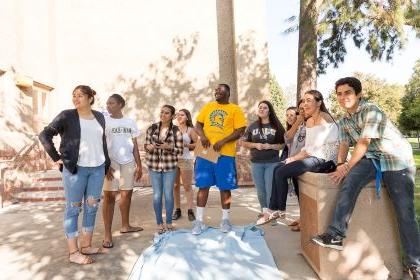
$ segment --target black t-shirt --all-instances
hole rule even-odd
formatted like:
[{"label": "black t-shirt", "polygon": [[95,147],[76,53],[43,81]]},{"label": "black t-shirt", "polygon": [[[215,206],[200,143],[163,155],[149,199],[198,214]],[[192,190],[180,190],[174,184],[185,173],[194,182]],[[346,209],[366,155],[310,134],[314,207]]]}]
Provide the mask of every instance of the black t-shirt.
[{"label": "black t-shirt", "polygon": [[[266,124],[263,124],[261,128],[260,128],[258,120],[249,126],[246,131],[244,136],[244,140],[248,142],[258,143],[279,144],[284,144],[284,136],[285,130],[280,124],[280,127],[277,131],[270,123]],[[251,152],[251,161],[253,162],[260,163],[264,162],[265,163],[276,162],[280,161],[279,154],[279,150],[270,149],[268,150],[258,150],[252,147]]]}]

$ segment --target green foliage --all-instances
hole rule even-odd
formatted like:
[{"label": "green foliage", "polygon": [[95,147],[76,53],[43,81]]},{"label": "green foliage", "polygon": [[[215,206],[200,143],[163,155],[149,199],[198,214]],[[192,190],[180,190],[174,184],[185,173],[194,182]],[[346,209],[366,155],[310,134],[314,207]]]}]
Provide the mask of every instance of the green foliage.
[{"label": "green foliage", "polygon": [[269,89],[270,87],[270,101],[273,105],[279,120],[283,121],[285,119],[286,101],[284,97],[284,94],[282,89],[278,83],[274,75],[270,74]]},{"label": "green foliage", "polygon": [[417,37],[420,38],[420,1],[416,1],[416,3],[408,7],[405,14],[406,22],[407,25],[411,26],[415,29]]},{"label": "green foliage", "polygon": [[[404,93],[404,87],[400,85],[387,83],[386,81],[375,76],[375,75],[357,72],[352,75],[359,79],[362,83],[362,98],[379,106],[387,115],[395,124],[401,111],[401,98]],[[335,92],[330,94],[329,102],[330,104],[330,110],[333,115],[338,118],[342,116],[344,112],[338,104]]]},{"label": "green foliage", "polygon": [[385,59],[387,61],[392,60],[395,50],[403,48],[405,41],[404,24],[411,24],[418,33],[419,13],[419,4],[413,1],[407,0],[387,0],[379,1],[357,0],[331,0],[324,1],[319,11],[318,28],[318,40],[319,46],[317,62],[318,62],[318,73],[325,73],[327,67],[331,64],[336,67],[343,62],[347,51],[345,43],[348,38],[351,38],[356,47],[365,49],[371,57],[372,61]]},{"label": "green foliage", "polygon": [[414,130],[420,130],[420,58],[416,63],[414,67],[414,71],[408,83],[405,88],[405,94],[401,101],[402,105],[402,111],[399,119],[399,123],[402,129],[407,131]]}]

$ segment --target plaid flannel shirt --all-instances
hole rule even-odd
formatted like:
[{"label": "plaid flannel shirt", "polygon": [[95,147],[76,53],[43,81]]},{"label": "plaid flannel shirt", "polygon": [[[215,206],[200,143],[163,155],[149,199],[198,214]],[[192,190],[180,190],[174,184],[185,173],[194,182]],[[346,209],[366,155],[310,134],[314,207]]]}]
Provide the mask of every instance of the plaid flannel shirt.
[{"label": "plaid flannel shirt", "polygon": [[361,100],[355,113],[351,115],[347,113],[339,122],[339,138],[340,142],[346,141],[351,146],[355,146],[357,142],[360,138],[367,138],[371,139],[368,149],[365,155],[367,158],[379,160],[382,173],[383,171],[394,171],[406,169],[415,165],[411,146],[407,140],[387,117],[378,106]]},{"label": "plaid flannel shirt", "polygon": [[[171,149],[167,150],[157,148],[150,152],[146,151],[146,163],[149,169],[159,172],[166,172],[174,170],[177,166],[178,162],[178,156],[183,153],[183,138],[181,133],[179,129],[168,129],[168,133],[165,142],[169,143],[172,147]],[[145,144],[154,144],[159,139],[160,123],[156,123],[148,128],[146,132],[146,140]],[[156,129],[153,129],[153,126],[156,126]]]}]

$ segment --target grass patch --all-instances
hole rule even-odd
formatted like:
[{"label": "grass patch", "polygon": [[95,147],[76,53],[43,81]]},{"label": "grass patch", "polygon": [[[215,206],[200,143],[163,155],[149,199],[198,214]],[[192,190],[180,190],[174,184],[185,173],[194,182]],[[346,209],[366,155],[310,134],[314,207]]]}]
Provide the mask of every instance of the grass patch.
[{"label": "grass patch", "polygon": [[413,150],[415,163],[418,170],[420,169],[420,150]]},{"label": "grass patch", "polygon": [[419,145],[418,140],[417,138],[407,138],[411,145],[413,149],[417,149],[417,150],[419,149]]},{"label": "grass patch", "polygon": [[[420,225],[420,178],[419,169],[416,174],[415,181],[414,200],[414,204],[416,212],[416,216],[418,224]],[[419,168],[418,164],[417,167],[418,168]]]},{"label": "grass patch", "polygon": [[418,140],[417,138],[408,138],[409,141],[413,148],[413,150],[414,158],[417,169],[415,180],[414,201],[416,212],[417,221],[420,225],[420,151],[419,147]]},{"label": "grass patch", "polygon": [[418,222],[420,226],[420,151],[419,147],[418,140],[417,138],[407,138],[410,143],[413,149],[414,158],[417,170],[415,180],[414,201],[414,206],[415,206],[417,222]]}]

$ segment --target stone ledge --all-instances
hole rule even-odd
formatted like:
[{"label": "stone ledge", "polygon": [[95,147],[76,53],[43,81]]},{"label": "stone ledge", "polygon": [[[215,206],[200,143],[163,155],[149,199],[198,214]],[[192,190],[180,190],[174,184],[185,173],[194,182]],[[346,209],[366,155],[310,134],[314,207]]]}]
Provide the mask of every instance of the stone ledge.
[{"label": "stone ledge", "polygon": [[400,257],[399,235],[393,207],[385,186],[381,190],[381,199],[376,198],[375,193],[374,182],[369,183],[361,192],[357,200],[349,225],[347,237],[344,241],[344,250],[340,252],[335,250],[323,248],[310,243],[311,236],[324,232],[332,219],[333,212],[340,187],[333,183],[326,174],[306,173],[299,177],[301,217],[301,245],[304,257],[321,279],[400,279],[402,275],[402,267]]}]

